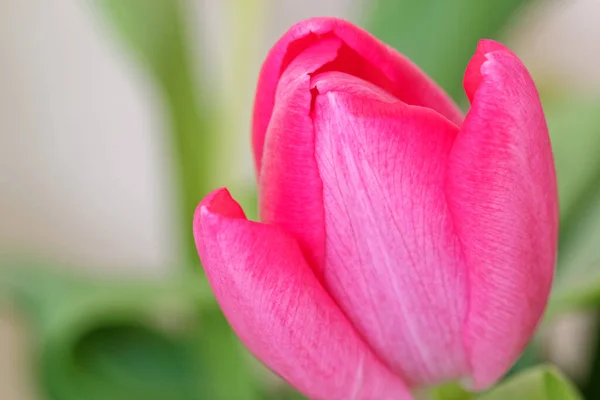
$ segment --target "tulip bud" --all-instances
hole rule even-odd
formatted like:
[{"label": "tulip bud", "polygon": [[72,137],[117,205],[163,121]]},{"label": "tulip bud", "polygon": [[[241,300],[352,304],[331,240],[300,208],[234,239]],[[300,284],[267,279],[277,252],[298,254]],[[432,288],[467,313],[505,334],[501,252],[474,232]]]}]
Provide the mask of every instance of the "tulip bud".
[{"label": "tulip bud", "polygon": [[225,189],[215,191],[199,204],[193,225],[199,254],[220,306],[240,338],[258,358],[312,399],[411,399],[409,389],[457,380],[467,381],[474,390],[488,388],[508,370],[529,340],[545,308],[553,275],[557,242],[558,212],[554,165],[546,124],[535,85],[521,61],[505,47],[493,41],[481,41],[465,73],[464,86],[472,107],[464,119],[454,102],[410,61],[349,22],[330,18],[317,18],[295,24],[272,48],[261,70],[255,101],[252,138],[258,180],[261,223],[249,222]]}]

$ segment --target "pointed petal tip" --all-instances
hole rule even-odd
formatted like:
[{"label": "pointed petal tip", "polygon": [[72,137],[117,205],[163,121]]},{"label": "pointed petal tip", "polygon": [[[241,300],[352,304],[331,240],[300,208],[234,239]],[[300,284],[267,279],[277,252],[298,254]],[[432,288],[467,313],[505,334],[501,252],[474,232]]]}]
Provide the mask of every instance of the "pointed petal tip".
[{"label": "pointed petal tip", "polygon": [[246,219],[245,215],[240,205],[234,200],[227,188],[219,188],[210,193],[200,202],[195,211],[193,221],[193,233],[198,251],[206,239],[205,236],[210,234],[209,230],[224,219]]},{"label": "pointed petal tip", "polygon": [[501,51],[499,52],[505,52],[513,54],[511,50],[507,47],[499,42],[489,39],[480,39],[477,46],[476,53],[488,54],[489,53]]},{"label": "pointed petal tip", "polygon": [[482,65],[489,60],[488,54],[499,52],[504,53],[516,57],[512,51],[502,44],[490,39],[481,39],[478,43],[474,54],[467,66],[464,77],[463,84],[466,94],[470,102],[472,103],[476,92],[482,82],[483,78]]},{"label": "pointed petal tip", "polygon": [[213,214],[228,218],[245,218],[245,214],[239,204],[232,197],[228,189],[223,187],[215,190],[210,193],[201,201],[196,209],[194,217],[194,223],[197,223],[204,215]]},{"label": "pointed petal tip", "polygon": [[342,19],[336,17],[324,16],[319,16],[315,17],[307,18],[294,23],[288,30],[288,32],[300,29],[301,30],[307,32],[314,30],[318,31],[320,27],[326,26],[329,27],[334,25],[343,24],[348,24],[350,23]]}]

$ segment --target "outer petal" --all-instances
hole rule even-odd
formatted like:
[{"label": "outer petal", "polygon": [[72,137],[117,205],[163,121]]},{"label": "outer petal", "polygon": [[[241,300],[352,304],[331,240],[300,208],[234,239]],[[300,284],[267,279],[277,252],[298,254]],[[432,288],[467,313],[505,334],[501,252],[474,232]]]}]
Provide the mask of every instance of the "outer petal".
[{"label": "outer petal", "polygon": [[237,204],[223,188],[212,193],[200,203],[195,215],[194,233],[200,257],[221,308],[236,332],[253,353],[271,368],[309,397],[328,400],[365,399],[412,399],[403,383],[381,364],[357,335],[348,321],[319,283],[305,261],[294,239],[277,228],[248,221]]},{"label": "outer petal", "polygon": [[458,128],[433,110],[403,104],[375,86],[349,75],[331,72],[313,77],[313,83],[318,91],[314,107],[316,157],[323,184],[326,241],[324,283],[331,294],[362,335],[381,358],[411,385],[435,384],[445,380],[459,379],[470,375],[461,337],[466,310],[466,276],[460,257],[460,251],[445,199],[444,183],[447,158]]},{"label": "outer petal", "polygon": [[460,124],[463,116],[451,99],[414,64],[395,50],[379,41],[365,31],[346,21],[334,18],[312,18],[298,23],[290,28],[269,52],[260,73],[255,100],[253,120],[253,146],[257,171],[260,179],[260,175],[265,137],[275,103],[275,95],[280,77],[292,60],[305,49],[326,38],[337,37],[347,46],[340,55],[341,59],[335,70],[350,73],[372,82],[382,87],[407,104],[418,105],[434,109],[455,123]]},{"label": "outer petal", "polygon": [[531,336],[543,312],[549,292],[554,269],[558,222],[557,192],[552,154],[544,115],[534,83],[520,60],[504,47],[492,41],[482,41],[466,72],[464,84],[472,105],[450,156],[447,183],[448,200],[469,272],[470,292],[468,317],[466,321],[464,338],[473,372],[474,389],[486,388],[502,376],[516,359]]}]

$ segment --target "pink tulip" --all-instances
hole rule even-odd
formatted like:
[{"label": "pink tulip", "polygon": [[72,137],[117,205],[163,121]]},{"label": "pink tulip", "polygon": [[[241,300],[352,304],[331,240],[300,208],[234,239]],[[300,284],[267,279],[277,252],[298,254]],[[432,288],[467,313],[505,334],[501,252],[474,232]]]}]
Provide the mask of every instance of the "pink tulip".
[{"label": "pink tulip", "polygon": [[201,202],[195,214],[194,232],[199,254],[220,307],[241,339],[258,358],[311,399],[411,399],[410,389],[459,380],[476,390],[489,387],[508,370],[528,342],[544,310],[552,281],[557,241],[558,214],[555,172],[546,123],[534,83],[520,60],[511,51],[494,41],[482,40],[466,70],[463,86],[472,105],[465,118],[446,94],[406,58],[349,22],[330,18],[317,18],[297,23],[273,46],[261,70],[255,102],[253,125],[253,145],[259,186],[261,223],[249,221],[225,188],[215,191]]}]

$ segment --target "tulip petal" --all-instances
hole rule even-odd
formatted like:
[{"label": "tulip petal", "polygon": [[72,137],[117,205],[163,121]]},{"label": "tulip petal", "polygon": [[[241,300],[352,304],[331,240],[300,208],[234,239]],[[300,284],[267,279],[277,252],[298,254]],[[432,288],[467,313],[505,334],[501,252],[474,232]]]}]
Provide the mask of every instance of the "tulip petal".
[{"label": "tulip petal", "polygon": [[253,119],[253,147],[257,173],[260,180],[264,144],[268,126],[272,116],[275,103],[275,95],[280,77],[292,60],[305,49],[325,39],[335,37],[345,43],[339,54],[339,62],[331,67],[342,72],[349,73],[376,84],[407,104],[423,106],[434,109],[456,124],[460,124],[463,118],[458,108],[446,94],[412,62],[392,48],[384,44],[365,31],[346,21],[334,18],[323,17],[309,19],[298,23],[290,28],[269,52],[261,70],[255,100]]},{"label": "tulip petal", "polygon": [[472,369],[473,389],[487,388],[503,375],[517,358],[531,336],[544,310],[552,281],[557,241],[558,213],[555,174],[547,128],[536,88],[528,72],[518,58],[503,46],[492,41],[481,41],[465,75],[464,86],[472,104],[450,156],[447,179],[448,200],[462,248],[469,276],[469,312],[465,325],[464,339]]},{"label": "tulip petal", "polygon": [[318,92],[314,109],[316,157],[323,184],[323,199],[325,212],[326,258],[323,280],[326,287],[360,333],[382,359],[411,385],[435,384],[445,380],[459,379],[469,374],[462,340],[462,332],[466,310],[466,274],[462,265],[459,248],[447,208],[444,187],[446,161],[458,128],[434,110],[404,104],[379,88],[355,77],[337,72],[313,76],[313,84]]},{"label": "tulip petal", "polygon": [[311,106],[310,79],[313,72],[334,59],[342,43],[338,38],[328,38],[309,48],[295,58],[280,79],[276,96],[277,100],[269,126],[265,149],[265,156],[259,186],[259,205],[261,222],[277,225],[293,235],[297,239],[304,254],[316,274],[320,279],[324,256],[324,231],[322,195],[322,185],[314,155],[314,130],[310,110]]},{"label": "tulip petal", "polygon": [[248,221],[239,206],[225,189],[220,189],[212,193],[200,203],[195,215],[194,234],[200,256],[212,288],[225,315],[245,345],[261,360],[306,395],[316,399],[391,399],[412,399],[404,384],[381,363],[359,337],[346,318],[320,284],[306,263],[295,240],[279,228]]}]

